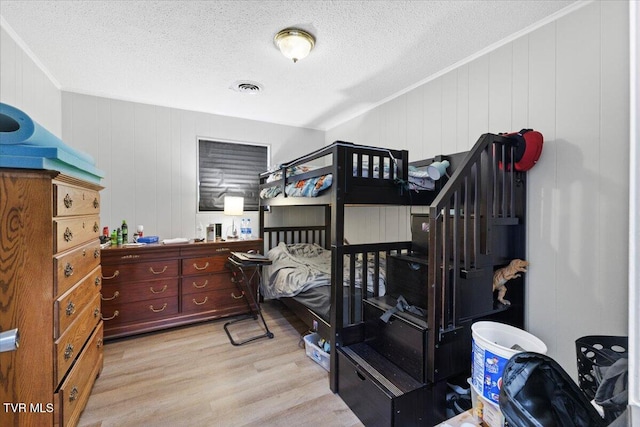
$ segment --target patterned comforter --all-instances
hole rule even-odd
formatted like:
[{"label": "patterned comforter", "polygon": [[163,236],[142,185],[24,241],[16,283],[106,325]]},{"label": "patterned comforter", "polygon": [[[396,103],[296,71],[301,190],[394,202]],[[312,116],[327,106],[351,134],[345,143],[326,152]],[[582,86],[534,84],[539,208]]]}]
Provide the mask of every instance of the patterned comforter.
[{"label": "patterned comforter", "polygon": [[[287,184],[285,188],[285,192],[287,196],[298,197],[317,197],[324,190],[328,188],[332,185],[332,174],[328,174],[320,176],[298,181],[294,183]],[[409,166],[409,189],[414,191],[427,190],[432,191],[435,187],[434,181],[430,179],[425,171]],[[259,196],[263,199],[268,199],[278,196],[282,191],[281,186],[275,186],[262,189]],[[314,169],[307,166],[295,166],[288,169],[287,176],[293,176],[313,170]],[[267,182],[272,182],[281,179],[282,172],[279,169],[268,177]],[[383,177],[388,179],[389,175],[389,167],[385,166],[382,171]],[[368,175],[368,169],[365,163],[361,176],[366,178]],[[375,166],[373,174],[377,177],[380,172],[379,167]],[[357,169],[355,164],[353,174],[357,177]]]}]

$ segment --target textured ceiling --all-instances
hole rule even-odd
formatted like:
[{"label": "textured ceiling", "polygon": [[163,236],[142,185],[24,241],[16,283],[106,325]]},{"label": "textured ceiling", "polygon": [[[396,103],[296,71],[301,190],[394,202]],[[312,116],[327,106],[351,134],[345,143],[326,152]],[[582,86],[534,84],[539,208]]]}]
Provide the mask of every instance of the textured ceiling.
[{"label": "textured ceiling", "polygon": [[[19,38],[63,90],[191,110],[324,130],[365,111],[462,60],[572,5],[575,1],[454,1],[88,1],[20,1],[0,0],[0,13],[4,26]],[[272,42],[278,30],[295,25],[314,34],[318,42],[309,57],[295,64],[280,54]],[[263,90],[258,95],[234,92],[229,88],[237,79],[261,83]]]}]

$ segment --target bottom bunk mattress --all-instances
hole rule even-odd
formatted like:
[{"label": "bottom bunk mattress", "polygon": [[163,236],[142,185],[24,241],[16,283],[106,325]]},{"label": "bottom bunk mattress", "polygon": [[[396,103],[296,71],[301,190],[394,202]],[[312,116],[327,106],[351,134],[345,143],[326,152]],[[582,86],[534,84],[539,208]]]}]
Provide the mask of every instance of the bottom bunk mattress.
[{"label": "bottom bunk mattress", "polygon": [[[273,264],[264,267],[261,288],[261,293],[265,299],[291,298],[304,305],[324,320],[329,323],[330,319],[331,299],[331,251],[323,248],[316,244],[299,243],[295,244],[286,244],[282,242],[267,253]],[[355,286],[355,301],[361,301],[362,297],[361,285],[365,276],[364,271],[366,269],[367,295],[384,295],[385,287],[386,257],[381,256],[377,269],[373,259],[373,255],[367,257],[366,268],[363,255],[358,253],[355,260],[354,277],[351,277],[351,264],[347,259],[344,263],[343,282],[344,287]],[[345,289],[344,293],[345,305],[345,312],[349,312],[349,292]],[[354,317],[359,318],[361,309],[360,304],[355,304]],[[375,293],[376,281],[379,286]]]}]

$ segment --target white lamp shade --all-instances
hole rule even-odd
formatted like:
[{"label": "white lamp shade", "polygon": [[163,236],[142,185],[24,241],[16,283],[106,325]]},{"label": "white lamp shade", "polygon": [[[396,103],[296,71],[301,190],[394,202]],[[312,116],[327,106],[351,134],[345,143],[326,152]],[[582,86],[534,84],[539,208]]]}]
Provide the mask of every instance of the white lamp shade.
[{"label": "white lamp shade", "polygon": [[244,197],[226,196],[224,198],[224,215],[242,215],[244,206]]},{"label": "white lamp shade", "polygon": [[450,162],[446,160],[441,161],[443,162],[434,162],[427,166],[427,173],[431,179],[435,180],[439,180],[442,176],[446,174],[446,169],[450,166]]}]

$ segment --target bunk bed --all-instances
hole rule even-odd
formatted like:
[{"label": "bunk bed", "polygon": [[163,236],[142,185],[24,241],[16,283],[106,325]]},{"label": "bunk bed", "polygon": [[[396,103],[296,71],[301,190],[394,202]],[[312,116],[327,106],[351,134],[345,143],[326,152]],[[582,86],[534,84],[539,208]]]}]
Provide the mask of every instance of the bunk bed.
[{"label": "bunk bed", "polygon": [[[364,205],[406,205],[412,203],[427,204],[433,199],[435,184],[426,179],[420,165],[409,165],[408,151],[363,146],[341,141],[337,141],[330,145],[286,163],[260,175],[261,206],[260,211],[260,234],[264,240],[266,250],[286,251],[282,244],[302,243],[321,247],[330,254],[330,261],[340,252],[342,262],[338,265],[330,265],[325,278],[327,286],[319,286],[291,297],[287,296],[279,298],[313,330],[317,330],[321,335],[332,342],[336,331],[331,329],[331,321],[332,282],[349,284],[352,276],[353,299],[348,293],[341,297],[347,310],[340,317],[344,319],[358,319],[360,315],[358,311],[360,296],[359,291],[364,285],[355,283],[358,269],[362,269],[368,295],[379,295],[384,284],[385,259],[387,255],[409,250],[410,242],[361,245],[346,245],[344,235],[344,207],[351,204]],[[321,224],[302,227],[265,227],[264,212],[273,207],[310,205],[324,207]]]},{"label": "bunk bed", "polygon": [[[260,189],[261,197],[260,220],[260,234],[265,242],[265,250],[269,251],[282,242],[316,244],[332,252],[331,284],[349,282],[348,272],[355,278],[356,262],[364,257],[368,261],[359,265],[365,269],[374,268],[373,274],[363,275],[376,277],[376,282],[368,294],[379,295],[380,260],[384,272],[384,261],[388,255],[410,251],[411,242],[358,245],[345,244],[344,227],[345,205],[428,205],[434,198],[440,185],[425,178],[424,167],[431,162],[417,162],[410,164],[408,151],[359,145],[338,140],[332,144],[279,166],[276,169],[260,174]],[[302,303],[304,296],[280,298],[313,330],[318,330],[322,336],[334,343],[339,343],[338,328],[330,325],[337,325],[337,318],[355,322],[360,320],[360,285],[346,286],[347,294],[334,286],[320,287],[306,294],[310,299],[320,299],[325,307],[332,301],[344,301],[340,309],[330,311],[328,316],[322,314],[323,309],[314,309]],[[282,206],[324,206],[323,223],[307,227],[265,227],[264,214],[266,210]],[[321,191],[308,191],[309,183],[321,182],[316,187],[323,187]]]},{"label": "bunk bed", "polygon": [[[267,252],[281,244],[312,243],[331,251],[330,286],[323,287],[324,299],[330,294],[328,315],[307,306],[298,296],[280,298],[307,324],[331,342],[330,385],[367,425],[367,420],[384,419],[395,425],[435,425],[443,416],[433,408],[443,405],[447,379],[468,370],[471,338],[470,325],[476,319],[495,319],[523,327],[524,283],[513,286],[510,296],[512,307],[494,306],[490,279],[495,268],[507,264],[510,258],[524,257],[525,174],[513,168],[514,141],[503,135],[483,134],[470,151],[410,163],[407,151],[365,146],[338,141],[326,147],[279,166],[276,175],[271,171],[260,174],[260,191],[271,197],[261,198],[260,231]],[[411,241],[351,245],[345,242],[344,218],[346,205],[407,205],[428,207],[421,221],[428,226],[426,248]],[[411,278],[411,284],[423,300],[418,304],[427,310],[424,316],[396,312],[396,316],[418,332],[418,350],[386,365],[384,361],[393,358],[398,336],[382,337],[375,334],[385,326],[365,318],[366,312],[391,311],[399,295],[388,295],[380,289],[379,270],[388,269],[382,261],[391,259],[413,265],[417,259],[429,267],[425,273]],[[265,212],[275,206],[324,206],[324,222],[308,227],[265,227]],[[450,162],[449,177],[433,183],[413,182],[409,173],[446,158]],[[384,407],[390,398],[393,407],[414,407],[417,401],[424,402],[422,412],[404,411],[404,419],[392,414],[362,412],[362,408]],[[361,390],[364,384],[375,384],[375,390],[381,390],[382,402],[362,402],[363,396],[376,396],[377,391]],[[364,278],[371,277],[374,283],[356,284],[353,278],[360,267]],[[318,183],[311,180],[320,180],[319,191],[307,190]],[[374,275],[369,277],[366,270],[373,265]],[[339,369],[339,365],[348,366],[355,369]],[[304,189],[300,192],[291,192],[291,188]],[[357,371],[358,378],[347,377]],[[475,304],[481,298],[489,302]],[[304,193],[313,197],[292,195]]]}]

